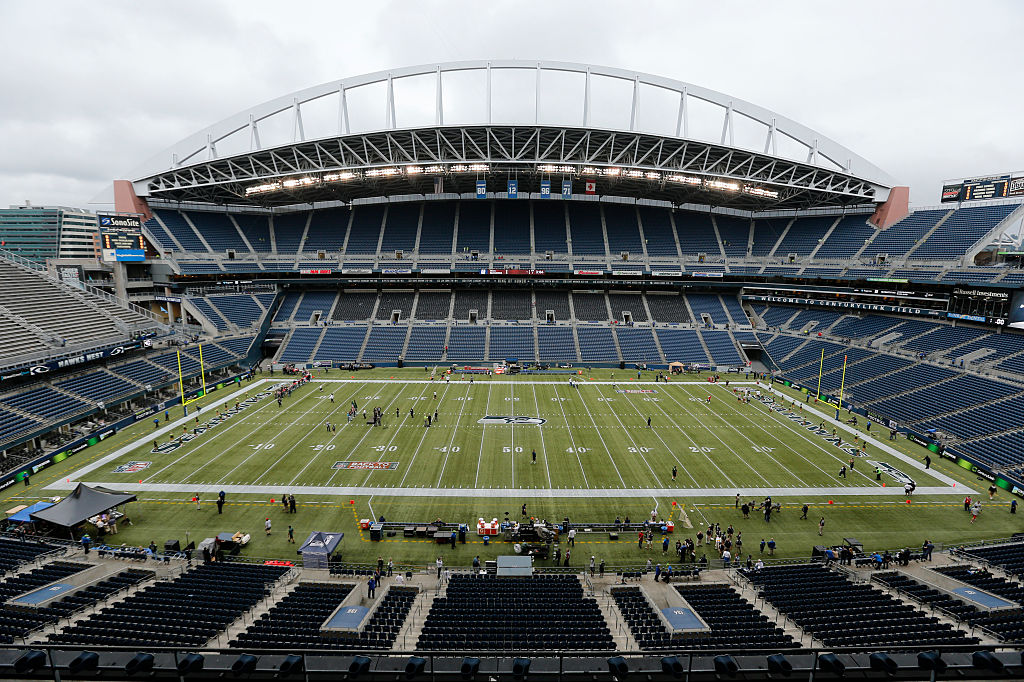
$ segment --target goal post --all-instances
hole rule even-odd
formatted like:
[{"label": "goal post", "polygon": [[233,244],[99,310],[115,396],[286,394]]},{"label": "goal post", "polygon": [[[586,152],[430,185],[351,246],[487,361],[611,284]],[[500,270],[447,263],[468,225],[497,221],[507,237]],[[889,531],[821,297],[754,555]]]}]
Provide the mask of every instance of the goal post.
[{"label": "goal post", "polygon": [[203,345],[199,343],[199,354],[200,376],[202,384],[200,392],[194,397],[190,399],[186,399],[184,388],[184,381],[181,360],[181,350],[176,350],[179,385],[179,391],[181,399],[181,403],[183,407],[195,402],[207,394],[206,376],[206,370],[203,358]]},{"label": "goal post", "polygon": [[848,355],[844,354],[841,378],[841,384],[838,395],[835,402],[822,398],[821,387],[823,372],[824,348],[823,350],[819,366],[818,385],[815,401],[827,404],[837,410],[841,409],[845,384],[845,377],[848,359]]}]

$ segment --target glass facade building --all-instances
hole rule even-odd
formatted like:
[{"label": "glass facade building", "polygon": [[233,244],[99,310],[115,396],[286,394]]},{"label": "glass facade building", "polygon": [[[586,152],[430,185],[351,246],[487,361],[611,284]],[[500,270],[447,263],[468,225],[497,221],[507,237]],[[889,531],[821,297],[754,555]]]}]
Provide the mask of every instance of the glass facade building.
[{"label": "glass facade building", "polygon": [[62,207],[49,207],[15,206],[8,209],[0,209],[0,248],[32,261],[43,263],[49,258],[63,257],[68,258],[96,258],[98,254],[98,227],[96,214],[77,209]]}]

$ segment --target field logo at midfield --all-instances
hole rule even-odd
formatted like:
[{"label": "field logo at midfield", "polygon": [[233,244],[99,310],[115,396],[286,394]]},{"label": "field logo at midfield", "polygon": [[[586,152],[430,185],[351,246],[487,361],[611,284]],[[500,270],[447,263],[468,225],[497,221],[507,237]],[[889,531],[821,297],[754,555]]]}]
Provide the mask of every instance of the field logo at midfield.
[{"label": "field logo at midfield", "polygon": [[148,461],[130,461],[121,465],[120,465],[114,469],[114,473],[133,473],[141,471],[151,466],[152,462]]},{"label": "field logo at midfield", "polygon": [[394,470],[398,468],[399,462],[369,461],[338,461],[330,468],[337,469],[379,470]]},{"label": "field logo at midfield", "polygon": [[486,416],[478,420],[478,424],[489,425],[541,425],[546,423],[546,419],[537,417],[515,416]]}]

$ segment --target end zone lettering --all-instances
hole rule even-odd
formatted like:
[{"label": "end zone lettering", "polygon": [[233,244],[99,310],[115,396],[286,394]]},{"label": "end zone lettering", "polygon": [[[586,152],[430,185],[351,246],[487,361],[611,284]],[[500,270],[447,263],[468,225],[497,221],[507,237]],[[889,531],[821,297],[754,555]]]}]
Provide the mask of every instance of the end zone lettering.
[{"label": "end zone lettering", "polygon": [[399,462],[369,461],[350,461],[344,462],[338,461],[332,467],[332,469],[346,469],[369,470],[394,470],[398,468]]}]

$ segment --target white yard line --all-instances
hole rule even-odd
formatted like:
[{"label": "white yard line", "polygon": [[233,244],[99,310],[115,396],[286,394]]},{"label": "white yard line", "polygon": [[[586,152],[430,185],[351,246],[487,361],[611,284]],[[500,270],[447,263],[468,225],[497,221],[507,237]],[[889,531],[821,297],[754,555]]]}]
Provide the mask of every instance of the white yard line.
[{"label": "white yard line", "polygon": [[[700,451],[700,447],[692,437],[678,425],[669,414],[661,405],[660,401],[655,404],[668,421],[693,447],[697,448],[699,454],[705,458],[711,466],[718,470],[723,479],[734,485],[734,482],[717,464],[707,453]],[[673,456],[684,471],[687,471],[684,463],[673,453]],[[687,472],[687,473],[697,486],[697,480]]]},{"label": "white yard line", "polygon": [[[514,421],[510,426],[510,437],[511,441],[510,454],[511,476],[511,487],[515,488],[515,451],[514,428]],[[511,409],[511,413],[513,416],[518,414],[515,405],[514,384],[510,385]]]},{"label": "white yard line", "polygon": [[[475,477],[474,482],[474,487],[477,487],[482,459],[482,456],[487,424],[486,423],[482,425],[482,432]],[[489,415],[489,401],[491,393],[490,385],[488,385],[487,397],[485,405],[485,417]]]},{"label": "white yard line", "polygon": [[579,455],[579,448],[575,440],[572,429],[569,424],[562,403],[562,398],[558,395],[557,386],[554,390],[556,398],[556,401],[560,408],[574,452],[576,454],[584,481],[587,488],[590,488],[589,483],[586,476],[585,469],[582,464],[582,461]]},{"label": "white yard line", "polygon": [[458,424],[461,419],[462,414],[466,405],[469,401],[469,391],[472,385],[473,384],[467,384],[466,394],[463,398],[461,407],[454,426],[452,430],[452,436],[445,452],[445,457],[442,466],[437,485],[440,486],[451,450],[453,446],[458,427]]},{"label": "white yard line", "polygon": [[[136,440],[101,458],[69,474],[68,479],[76,480],[100,467],[129,453],[138,448],[144,443],[148,443],[150,439],[158,437],[188,422],[194,423],[195,414],[178,419]],[[237,399],[237,392],[244,390],[240,387],[238,390],[210,403],[206,406],[208,410]],[[248,387],[258,386],[272,381],[268,379],[249,382]],[[243,419],[249,415],[243,415]],[[265,405],[257,409],[262,409]]]},{"label": "white yard line", "polygon": [[601,441],[604,448],[624,488],[626,485],[623,478],[605,441],[604,440],[600,430],[597,425],[595,420],[585,400],[581,400],[584,407],[595,428],[595,431]]},{"label": "white yard line", "polygon": [[[821,413],[815,408],[809,405],[805,405],[805,410],[815,414],[823,420],[849,433],[860,435],[863,440],[870,443],[876,448],[908,464],[918,470],[926,473],[936,479],[951,486],[961,485],[954,479],[934,469],[925,469],[922,464],[910,456],[889,446],[885,443],[876,439],[872,436],[861,434],[840,420],[836,420],[830,415]],[[770,386],[766,386],[768,390],[780,398],[791,399],[781,392]],[[959,492],[967,493],[966,488],[960,488]],[[921,490],[920,486],[917,490]]]},{"label": "white yard line", "polygon": [[[750,404],[756,403],[754,409],[758,412],[764,411],[768,414],[770,419],[783,423],[787,426],[787,430],[793,432],[802,440],[811,444],[814,449],[822,451],[829,457],[839,462],[841,466],[846,466],[848,461],[838,456],[823,444],[820,438],[816,440],[804,433],[804,429],[791,420],[776,412],[754,398]],[[833,477],[815,465],[808,459],[795,450],[791,452],[809,463],[827,476]],[[772,432],[765,432],[766,436],[783,445],[787,445],[784,440]],[[861,470],[852,469],[852,472],[871,482],[871,478]],[[744,411],[736,410],[740,415],[751,424],[756,424]]]},{"label": "white yard line", "polygon": [[664,393],[683,410],[689,416],[698,424],[706,430],[710,436],[717,440],[724,449],[732,454],[737,460],[745,465],[752,473],[763,481],[766,485],[770,485],[769,481],[762,475],[744,458],[737,453],[734,453],[714,431],[706,426],[702,420],[691,412],[668,391]]},{"label": "white yard line", "polygon": [[[697,481],[687,470],[673,450],[660,435],[658,432],[658,428],[653,427],[649,430],[656,436],[673,460],[682,468],[682,472],[693,481],[694,487],[699,485]],[[632,400],[631,401],[628,397],[624,399],[636,410],[637,414],[644,418],[644,416]],[[653,402],[663,414],[667,414],[660,406],[659,402],[653,394],[651,397]],[[667,419],[671,422],[671,418]]]},{"label": "white yard line", "polygon": [[[805,457],[797,451],[792,449],[788,451],[795,455],[817,470],[826,477],[831,480],[833,476]],[[783,465],[768,452],[764,452],[762,447],[762,450],[758,451],[758,456],[765,457],[771,460],[781,469],[788,471]],[[754,448],[761,447],[750,438],[740,429],[734,429],[737,435],[745,440]],[[708,409],[717,418],[721,419],[727,423],[728,421],[726,417],[715,411],[714,407],[709,406]],[[739,410],[735,410],[734,413],[743,417],[751,423],[755,423],[751,420]],[[764,435],[777,439],[779,443],[785,444],[782,440],[778,439],[769,432]],[[726,389],[723,385],[723,389],[727,391],[727,395],[733,395]],[[799,476],[792,474],[799,481]]]},{"label": "white yard line", "polygon": [[[396,425],[392,436],[384,447],[376,461],[381,462],[386,455],[387,457],[388,449],[400,432],[400,427]],[[367,471],[361,485],[365,486],[368,483],[373,471]],[[423,393],[428,388],[424,385],[424,390],[418,395],[416,400],[417,406],[422,402],[418,399],[423,397]],[[422,429],[425,435],[429,430],[424,426]],[[426,413],[427,415],[431,414],[429,406]],[[417,424],[411,424],[414,428]],[[369,427],[372,432],[373,427]]]},{"label": "white yard line", "polygon": [[[651,381],[633,381],[625,382],[608,380],[610,381],[594,381],[578,382],[582,385],[608,385],[633,386],[642,385],[647,386],[684,385],[707,385],[708,381],[685,381],[677,380],[668,384]],[[317,381],[340,383],[351,383],[361,381],[369,383],[400,383],[404,384],[431,383],[430,380],[397,378],[393,379],[317,379]],[[536,381],[528,379],[516,380],[510,380],[482,378],[475,383],[490,384],[515,384],[532,383],[540,385],[564,385],[564,381]],[[754,381],[730,381],[730,385],[756,385]],[[567,377],[576,375],[566,375]]]},{"label": "white yard line", "polygon": [[[538,425],[537,428],[540,436],[542,447],[542,456],[544,459],[544,463],[548,487],[551,488],[551,479],[543,433],[543,425]],[[537,411],[537,416],[540,417],[541,411],[539,407],[539,402],[537,396],[535,387],[533,387],[533,394]]]},{"label": "white yard line", "polygon": [[[405,472],[399,484],[399,487],[403,485],[408,474],[413,468],[416,459],[424,441],[430,430],[425,428],[424,429],[420,439],[415,450],[414,450],[412,459],[408,464]],[[449,386],[446,384],[440,399],[443,402]],[[435,429],[435,426],[430,427]]]},{"label": "white yard line", "polygon": [[[367,431],[363,435],[349,451],[346,458],[350,459],[360,444],[365,440],[372,430],[370,426]],[[392,399],[386,406],[385,410],[388,411],[395,402],[402,395],[404,386],[398,390],[398,391]],[[341,469],[335,469],[332,473],[327,483],[330,484]],[[396,423],[395,428],[397,429],[401,428],[401,425]]]},{"label": "white yard line", "polygon": [[[201,452],[203,448],[214,442],[221,436],[236,432],[232,429],[223,429],[214,433],[208,438],[204,438],[191,448],[186,444],[181,447],[182,455],[144,479],[147,483],[164,471],[185,459]],[[252,434],[246,433],[226,447],[221,449],[219,453],[203,462],[204,467],[208,465],[229,453]],[[224,424],[234,422],[232,426],[237,426],[275,402],[272,397],[255,410],[248,410],[237,421],[230,420]],[[202,470],[202,466],[193,471],[188,477],[193,476]]]},{"label": "white yard line", "polygon": [[[332,431],[332,435],[324,449],[316,453],[309,460],[287,485],[291,487],[306,470],[310,466],[317,460],[322,452],[331,452],[326,449],[326,446],[331,445],[338,436],[336,432]],[[349,395],[345,402],[346,406],[351,401],[353,396],[366,386],[365,383],[360,385],[353,394]],[[345,430],[352,422],[347,421],[342,428],[342,434]],[[340,408],[341,403],[338,404]]]},{"label": "white yard line", "polygon": [[[296,448],[299,444],[303,442],[309,434],[299,439],[280,456],[271,466],[266,468],[253,482],[254,485],[262,478],[275,466]],[[234,472],[263,450],[263,448],[254,448],[251,454],[243,459],[225,474],[221,478],[217,483],[222,483]],[[306,410],[287,425],[283,431],[293,426],[311,412],[318,407],[318,400],[314,400],[313,404]],[[316,425],[318,427],[326,422],[327,418],[325,417]],[[308,399],[316,393],[311,393],[304,396],[304,399]]]},{"label": "white yard line", "polygon": [[643,453],[642,448],[631,435],[627,427],[621,421],[614,406],[609,406],[612,413],[622,430],[632,444],[633,448],[636,450],[636,454],[640,456],[651,473],[654,481],[656,482],[659,480],[658,476]]}]

